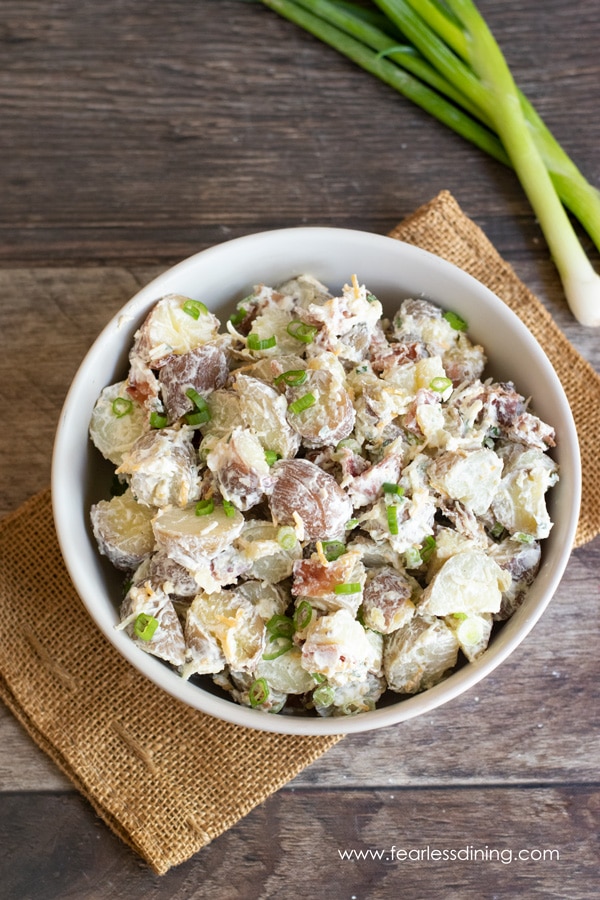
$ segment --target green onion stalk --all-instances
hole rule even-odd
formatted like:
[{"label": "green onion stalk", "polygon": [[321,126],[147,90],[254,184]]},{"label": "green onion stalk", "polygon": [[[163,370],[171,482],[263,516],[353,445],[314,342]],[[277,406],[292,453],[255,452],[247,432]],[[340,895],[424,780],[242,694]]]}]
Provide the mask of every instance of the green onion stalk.
[{"label": "green onion stalk", "polygon": [[575,232],[566,209],[574,215],[600,250],[600,192],[586,180],[517,86],[499,46],[472,0],[374,0],[374,6],[368,8],[343,0],[261,0],[267,6],[314,35],[387,84],[498,161],[514,168],[535,213],[562,281],[569,307],[581,325],[600,326],[600,277],[596,274]]}]

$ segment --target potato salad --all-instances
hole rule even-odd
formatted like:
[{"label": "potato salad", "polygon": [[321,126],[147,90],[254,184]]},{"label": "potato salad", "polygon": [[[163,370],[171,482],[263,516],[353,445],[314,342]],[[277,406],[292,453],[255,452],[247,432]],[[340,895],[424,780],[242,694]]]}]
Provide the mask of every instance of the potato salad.
[{"label": "potato salad", "polygon": [[90,520],[99,549],[124,576],[119,626],[143,652],[151,653],[200,686],[208,679],[235,702],[274,714],[341,716],[373,710],[385,693],[408,696],[428,689],[484,652],[495,630],[520,606],[539,568],[542,543],[553,526],[546,506],[547,492],[560,476],[549,450],[555,445],[554,429],[537,417],[513,384],[484,377],[485,350],[470,339],[465,320],[423,298],[405,299],[391,319],[384,318],[381,301],[353,276],[338,294],[307,273],[275,286],[257,285],[223,326],[205,302],[173,293],[158,299],[134,336],[126,378],[103,389],[91,416],[90,435],[95,447],[115,467],[112,495],[93,504]]}]

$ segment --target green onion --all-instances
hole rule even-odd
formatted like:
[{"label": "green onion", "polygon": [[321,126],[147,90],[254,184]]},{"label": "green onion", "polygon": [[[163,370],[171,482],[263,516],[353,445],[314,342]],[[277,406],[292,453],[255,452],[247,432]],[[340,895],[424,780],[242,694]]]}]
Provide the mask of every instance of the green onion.
[{"label": "green onion", "polygon": [[152,638],[158,627],[159,623],[158,619],[151,615],[144,613],[140,613],[136,618],[134,624],[134,632],[142,641],[150,641]]},{"label": "green onion", "polygon": [[360,583],[341,583],[334,586],[334,594],[341,595],[358,593],[361,591],[361,587]]},{"label": "green onion", "polygon": [[425,538],[420,552],[420,555],[423,562],[427,563],[431,557],[436,548],[436,542],[434,537],[431,535]]},{"label": "green onion", "polygon": [[182,307],[183,312],[184,312],[195,320],[199,320],[200,314],[208,314],[208,309],[201,301],[189,299],[185,301]]},{"label": "green onion", "polygon": [[199,394],[195,389],[191,388],[185,391],[187,397],[194,403],[194,411],[186,414],[184,418],[187,424],[191,426],[196,426],[204,424],[211,420],[212,416],[206,399]]},{"label": "green onion", "polygon": [[445,311],[442,317],[449,323],[454,330],[459,331],[465,331],[468,329],[468,325],[466,321],[456,313],[452,311]]},{"label": "green onion", "polygon": [[463,621],[467,619],[467,614],[463,612],[458,612],[460,613],[453,613],[452,616],[455,619],[459,621]]},{"label": "green onion", "polygon": [[404,488],[397,484],[393,483],[384,482],[382,486],[383,492],[389,494],[394,494],[400,497],[404,495]]},{"label": "green onion", "polygon": [[410,547],[404,553],[404,561],[406,569],[415,569],[421,566],[423,561],[420,553],[418,549],[414,547]]},{"label": "green onion", "polygon": [[434,391],[440,393],[444,393],[448,388],[452,387],[452,382],[449,378],[445,377],[438,376],[433,378],[429,385],[429,388]]},{"label": "green onion", "polygon": [[300,370],[289,370],[281,374],[274,379],[274,383],[277,384],[284,383],[289,386],[299,386],[305,383],[308,377],[306,370],[298,369]]},{"label": "green onion", "polygon": [[186,396],[189,398],[196,408],[201,409],[206,405],[206,401],[194,388],[190,388],[185,391]]},{"label": "green onion", "polygon": [[118,397],[112,401],[112,412],[118,419],[129,414],[133,411],[133,402],[129,399]]},{"label": "green onion", "polygon": [[275,451],[267,448],[264,452],[265,459],[269,466],[272,466],[275,462],[281,458],[281,455]]},{"label": "green onion", "polygon": [[273,635],[269,640],[276,645],[262,655],[262,659],[267,661],[276,659],[287,652],[293,647],[293,643],[291,639],[280,635]]},{"label": "green onion", "polygon": [[150,414],[150,420],[149,418],[150,426],[153,428],[159,429],[165,427],[167,424],[167,416],[161,413],[155,411]]},{"label": "green onion", "polygon": [[321,673],[317,672],[313,673],[310,674],[313,679],[317,684],[321,684],[326,681],[326,676]]},{"label": "green onion", "polygon": [[269,687],[264,677],[262,677],[255,680],[250,686],[248,696],[250,704],[253,708],[255,708],[264,704],[268,698],[270,692]]},{"label": "green onion", "polygon": [[389,532],[393,535],[398,535],[397,507],[394,505],[389,505],[386,509],[387,521]]},{"label": "green onion", "polygon": [[291,638],[293,635],[295,630],[293,620],[288,616],[280,614],[274,614],[267,622],[265,626],[268,633],[273,636]]},{"label": "green onion", "polygon": [[235,507],[232,502],[227,500],[223,500],[223,507],[226,517],[235,517]]},{"label": "green onion", "polygon": [[366,294],[366,298],[369,303],[378,302],[378,298],[371,292],[367,292]]},{"label": "green onion", "polygon": [[308,344],[313,342],[314,338],[318,331],[318,327],[309,325],[299,320],[294,320],[289,323],[286,330],[289,335],[302,342]]},{"label": "green onion", "polygon": [[203,516],[211,514],[214,510],[214,500],[212,498],[208,499],[201,500],[196,504],[195,509],[195,516]]},{"label": "green onion", "polygon": [[322,544],[323,553],[328,562],[334,561],[346,552],[346,546],[342,541],[336,540],[329,541],[323,541]]},{"label": "green onion", "polygon": [[513,534],[513,538],[518,541],[522,543],[533,543],[535,539],[533,535],[521,532],[516,532],[518,533]]},{"label": "green onion", "polygon": [[256,334],[249,334],[247,340],[247,347],[252,350],[263,350],[273,348],[277,343],[276,335],[271,335],[270,337],[262,339]]},{"label": "green onion", "polygon": [[[600,326],[600,277],[594,272],[562,204],[576,216],[600,249],[600,193],[586,180],[546,126],[537,112],[516,86],[502,52],[472,0],[385,0],[374,0],[384,15],[383,20],[366,20],[354,4],[332,0],[262,0],[268,6],[333,47],[498,160],[514,167],[543,231],[565,289],[565,295],[576,318],[584,325]],[[399,47],[395,29],[399,29],[405,46]]]},{"label": "green onion", "polygon": [[355,528],[358,524],[358,519],[356,518],[351,518],[346,522],[345,526],[345,530],[351,530]]},{"label": "green onion", "polygon": [[290,526],[282,526],[278,529],[277,536],[277,540],[282,549],[287,550],[291,550],[296,547],[298,540],[294,529]]},{"label": "green onion", "polygon": [[314,689],[312,696],[315,703],[320,706],[330,706],[333,702],[335,695],[333,688],[328,685],[324,684]]},{"label": "green onion", "polygon": [[491,537],[495,539],[499,539],[504,536],[505,532],[505,528],[500,522],[496,522],[492,527],[489,532]]},{"label": "green onion", "polygon": [[248,311],[243,307],[238,308],[229,318],[229,320],[234,327],[240,324],[246,317]]},{"label": "green onion", "polygon": [[313,609],[310,603],[306,600],[302,600],[296,609],[293,616],[293,621],[296,631],[302,631],[309,625],[312,620],[313,613]]},{"label": "green onion", "polygon": [[313,406],[316,402],[315,396],[311,393],[307,393],[289,405],[289,411],[295,414],[297,414]]}]

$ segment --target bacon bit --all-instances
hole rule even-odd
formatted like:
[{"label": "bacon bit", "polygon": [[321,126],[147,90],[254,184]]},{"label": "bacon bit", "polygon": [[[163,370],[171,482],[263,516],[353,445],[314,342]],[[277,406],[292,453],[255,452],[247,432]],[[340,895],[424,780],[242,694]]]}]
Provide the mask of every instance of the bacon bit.
[{"label": "bacon bit", "polygon": [[372,360],[371,364],[374,372],[382,372],[387,369],[395,367],[399,367],[411,362],[428,357],[429,354],[424,343],[420,341],[403,341],[401,342],[389,344],[388,348],[388,352],[381,356]]},{"label": "bacon bit", "polygon": [[293,569],[293,581],[291,592],[296,596],[319,597],[334,593],[335,585],[347,582],[351,573],[360,554],[353,552],[349,552],[324,566],[319,558],[302,559],[295,562]]}]

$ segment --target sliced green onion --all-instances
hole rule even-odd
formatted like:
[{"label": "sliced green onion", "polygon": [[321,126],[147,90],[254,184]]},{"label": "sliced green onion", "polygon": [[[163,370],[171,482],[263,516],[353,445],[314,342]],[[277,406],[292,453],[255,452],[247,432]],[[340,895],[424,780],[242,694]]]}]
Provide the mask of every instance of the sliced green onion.
[{"label": "sliced green onion", "polygon": [[262,659],[267,661],[276,659],[286,653],[293,647],[293,643],[291,639],[280,635],[273,635],[269,640],[275,645],[263,654]]},{"label": "sliced green onion", "polygon": [[308,377],[306,370],[301,369],[297,370],[289,370],[281,374],[274,379],[275,384],[285,383],[286,385],[293,386],[299,386],[305,383]]},{"label": "sliced green onion", "polygon": [[445,377],[438,376],[433,378],[429,385],[430,389],[436,392],[440,393],[444,393],[448,388],[452,387],[452,382],[449,378]]},{"label": "sliced green onion", "polygon": [[346,552],[346,546],[342,541],[336,540],[332,540],[330,541],[323,541],[322,544],[323,553],[328,562],[331,562],[336,560]]},{"label": "sliced green onion", "polygon": [[282,526],[278,529],[277,536],[277,540],[282,549],[287,550],[291,550],[296,547],[298,540],[294,529],[290,526]]},{"label": "sliced green onion", "polygon": [[326,684],[324,684],[314,689],[312,697],[313,697],[314,702],[321,706],[330,706],[333,702],[335,695],[333,688]]},{"label": "sliced green onion", "polygon": [[278,460],[281,458],[281,455],[275,451],[267,448],[264,452],[265,459],[268,465],[271,466]]},{"label": "sliced green onion", "polygon": [[157,629],[159,624],[159,620],[150,614],[140,613],[136,618],[134,624],[134,632],[142,641],[150,641]]},{"label": "sliced green onion", "polygon": [[203,409],[207,405],[205,398],[200,395],[194,388],[190,388],[185,391],[186,396],[189,398],[196,408]]},{"label": "sliced green onion", "polygon": [[404,561],[406,569],[415,569],[421,566],[423,561],[419,551],[416,547],[412,547],[407,549],[404,553]]},{"label": "sliced green onion", "polygon": [[506,530],[500,522],[496,522],[492,527],[489,532],[491,537],[495,539],[499,539],[505,535]]},{"label": "sliced green onion", "polygon": [[118,419],[129,414],[133,411],[133,402],[129,399],[118,397],[112,401],[112,412]]},{"label": "sliced green onion", "polygon": [[371,292],[367,292],[366,294],[366,298],[369,303],[378,302],[378,298]]},{"label": "sliced green onion", "polygon": [[389,531],[393,535],[398,535],[397,507],[394,505],[389,505],[386,509],[387,522]]},{"label": "sliced green onion", "polygon": [[165,427],[167,424],[167,416],[161,413],[155,411],[150,414],[150,427],[158,429]]},{"label": "sliced green onion", "polygon": [[313,679],[317,684],[321,684],[326,681],[326,676],[321,673],[317,672],[311,673],[311,675]]},{"label": "sliced green onion", "polygon": [[263,350],[273,348],[277,343],[276,335],[271,335],[270,337],[262,339],[256,334],[249,334],[247,340],[247,347],[252,350]]},{"label": "sliced green onion", "polygon": [[232,502],[227,500],[223,500],[223,507],[226,517],[235,517],[235,507]]},{"label": "sliced green onion", "polygon": [[299,320],[294,320],[289,323],[286,330],[289,335],[302,342],[309,344],[313,342],[318,330],[316,326],[309,325]]},{"label": "sliced green onion", "polygon": [[356,593],[360,593],[361,589],[361,583],[341,583],[334,586],[334,593],[338,595],[352,594]]},{"label": "sliced green onion", "polygon": [[309,625],[312,620],[313,614],[313,609],[310,603],[306,600],[302,600],[296,609],[293,616],[293,621],[296,631],[302,631]]},{"label": "sliced green onion", "polygon": [[313,406],[316,402],[315,396],[311,393],[307,393],[289,405],[289,411],[295,414],[297,414]]},{"label": "sliced green onion", "polygon": [[241,307],[229,317],[229,320],[234,327],[240,324],[246,317],[248,311],[243,307]]},{"label": "sliced green onion", "polygon": [[195,516],[203,516],[211,514],[214,510],[214,500],[211,498],[207,499],[201,500],[196,504],[195,511]]},{"label": "sliced green onion", "polygon": [[382,486],[383,492],[389,494],[394,494],[400,497],[404,495],[404,488],[396,483],[392,483],[384,482]]},{"label": "sliced green onion", "polygon": [[345,526],[345,530],[351,530],[355,528],[358,524],[358,519],[356,518],[351,518],[346,522]]},{"label": "sliced green onion", "polygon": [[467,614],[463,612],[459,612],[457,613],[453,613],[452,616],[455,619],[459,621],[463,621],[467,618]]},{"label": "sliced green onion", "polygon": [[525,543],[533,543],[535,539],[533,535],[521,532],[516,532],[513,536],[514,539],[520,542]]},{"label": "sliced green onion", "polygon": [[250,704],[253,708],[263,705],[269,697],[269,687],[264,676],[255,680],[250,686],[248,696]]},{"label": "sliced green onion", "polygon": [[445,311],[442,316],[451,326],[454,330],[459,331],[465,331],[468,329],[468,325],[466,321],[460,316],[456,313],[452,311]]},{"label": "sliced green onion", "polygon": [[425,538],[420,552],[420,555],[423,562],[428,562],[436,548],[436,539],[431,535]]},{"label": "sliced green onion", "polygon": [[208,422],[211,418],[210,410],[208,409],[189,413],[184,416],[186,423],[191,426],[199,426]]},{"label": "sliced green onion", "polygon": [[191,299],[187,299],[181,309],[188,315],[195,320],[199,320],[200,314],[207,314],[209,309],[200,301]]},{"label": "sliced green onion", "polygon": [[268,633],[276,637],[282,637],[291,638],[294,633],[294,624],[291,618],[282,614],[274,614],[267,622],[265,626]]}]

